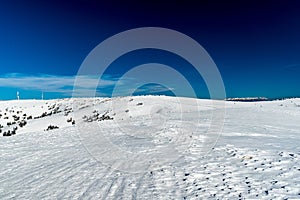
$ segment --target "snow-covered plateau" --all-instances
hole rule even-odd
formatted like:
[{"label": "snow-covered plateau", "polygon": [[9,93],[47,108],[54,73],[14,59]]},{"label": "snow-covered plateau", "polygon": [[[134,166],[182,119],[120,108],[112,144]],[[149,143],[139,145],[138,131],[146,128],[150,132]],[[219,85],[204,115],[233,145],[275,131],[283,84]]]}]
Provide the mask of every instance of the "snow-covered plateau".
[{"label": "snow-covered plateau", "polygon": [[291,99],[272,101],[250,102],[235,102],[160,96],[135,96],[133,97],[98,98],[77,98],[50,100],[17,100],[0,102],[0,122],[1,126],[0,149],[0,199],[300,199],[300,99]]}]

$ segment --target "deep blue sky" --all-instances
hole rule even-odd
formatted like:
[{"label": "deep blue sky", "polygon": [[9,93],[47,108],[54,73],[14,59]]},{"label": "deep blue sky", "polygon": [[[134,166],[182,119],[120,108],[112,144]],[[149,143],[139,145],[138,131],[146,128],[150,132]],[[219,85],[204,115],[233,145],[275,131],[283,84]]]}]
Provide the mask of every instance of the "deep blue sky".
[{"label": "deep blue sky", "polygon": [[[75,75],[85,57],[94,47],[107,38],[122,31],[134,28],[152,26],[170,28],[181,32],[191,37],[200,43],[212,57],[221,73],[226,89],[227,97],[261,96],[271,98],[300,96],[300,2],[296,0],[283,1],[204,1],[200,3],[196,1],[167,1],[163,3],[158,1],[148,1],[148,3],[140,1],[86,1],[82,0],[64,1],[29,1],[3,0],[0,4],[0,99],[14,99],[17,89],[23,98],[39,98],[41,90],[45,90],[45,98],[53,98],[70,96],[71,84],[47,87],[47,81],[51,84],[65,78],[69,80]],[[136,65],[149,62],[158,62],[169,65],[181,71],[184,75],[193,77],[188,79],[199,83],[194,87],[199,97],[208,97],[207,91],[202,80],[191,72],[191,66],[173,55],[165,52],[146,50],[131,53],[118,59],[111,67],[110,73],[114,76],[120,75],[124,70]],[[43,82],[43,87],[33,85],[42,85],[39,81]],[[109,90],[109,87],[101,90]]]}]

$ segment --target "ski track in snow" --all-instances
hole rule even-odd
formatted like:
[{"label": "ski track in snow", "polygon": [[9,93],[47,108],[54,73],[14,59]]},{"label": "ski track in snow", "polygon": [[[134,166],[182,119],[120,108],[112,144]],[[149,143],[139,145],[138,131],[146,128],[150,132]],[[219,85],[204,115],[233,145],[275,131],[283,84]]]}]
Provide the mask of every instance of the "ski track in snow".
[{"label": "ski track in snow", "polygon": [[[181,98],[181,103],[187,107],[179,107],[175,97],[166,97],[145,96],[141,97],[129,97],[110,99],[69,99],[42,101],[32,100],[0,102],[1,117],[0,122],[3,126],[2,132],[12,129],[5,124],[10,121],[17,110],[34,117],[40,115],[54,105],[63,111],[52,115],[30,120],[26,126],[17,130],[17,134],[9,137],[0,137],[0,163],[1,167],[0,176],[0,199],[300,199],[300,106],[300,99],[291,99],[279,101],[263,102],[226,102],[226,114],[224,123],[223,132],[215,146],[206,154],[200,154],[203,139],[202,134],[206,132],[210,124],[211,110],[215,109],[209,100],[198,100],[201,107],[200,117],[194,113],[195,108],[190,99]],[[165,145],[165,139],[176,140],[180,129],[191,130],[188,134],[194,140],[179,159],[172,163],[148,168],[140,173],[132,173],[118,170],[96,159],[82,141],[82,135],[78,134],[79,127],[84,128],[91,137],[96,137],[98,132],[94,133],[93,128],[97,126],[102,134],[110,135],[113,143],[123,148],[127,148],[133,151],[152,148],[151,137],[155,138],[160,144]],[[101,122],[82,122],[83,115],[92,116],[94,110],[98,110],[102,114],[107,111],[115,119]],[[130,139],[122,134],[122,127],[124,131],[138,129],[130,135]],[[112,157],[113,166],[118,166],[124,162]],[[50,125],[59,125],[59,129],[43,131]],[[76,126],[65,121],[71,117],[76,118]],[[188,129],[200,119],[197,129]],[[134,168],[134,162],[127,162],[128,167]],[[184,111],[184,119],[180,117],[180,111]],[[113,125],[114,120],[118,122],[118,126]],[[115,108],[110,110],[111,105]],[[141,139],[144,133],[145,138]],[[8,119],[3,118],[8,115]]]}]

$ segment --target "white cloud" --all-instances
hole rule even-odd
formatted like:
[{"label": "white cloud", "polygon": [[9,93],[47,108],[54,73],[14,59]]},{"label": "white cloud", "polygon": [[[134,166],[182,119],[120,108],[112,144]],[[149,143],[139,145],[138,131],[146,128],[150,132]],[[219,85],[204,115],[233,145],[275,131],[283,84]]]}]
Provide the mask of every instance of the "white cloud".
[{"label": "white cloud", "polygon": [[150,84],[152,85],[148,85],[138,88],[135,92],[141,93],[142,92],[146,93],[148,92],[152,93],[165,92],[174,91],[174,88],[168,88],[161,85],[156,85]]},{"label": "white cloud", "polygon": [[[51,75],[45,74],[31,75],[15,73],[11,73],[0,76],[0,87],[5,88],[13,88],[18,90],[39,91],[54,93],[58,93],[62,96],[87,97],[96,96],[122,96],[131,95],[132,89],[136,88],[135,92],[145,94],[151,94],[159,92],[164,92],[173,91],[175,88],[167,88],[160,85],[144,85],[142,88],[136,78],[125,78],[123,77],[119,79],[106,75],[99,82],[99,77],[94,75],[67,76]],[[116,84],[121,87],[112,89]]]},{"label": "white cloud", "polygon": [[68,76],[48,75],[46,74],[32,75],[14,73],[10,74],[6,74],[0,77],[0,87],[13,88],[28,90],[42,91],[49,92],[61,93],[64,95],[72,95],[73,91],[74,83],[75,80],[80,80],[80,85],[77,85],[77,94],[82,92],[83,93],[89,93],[96,88],[100,89],[107,87],[114,86],[118,80],[118,79],[107,76],[101,80],[101,85],[97,85],[99,80],[97,76],[93,75]]}]

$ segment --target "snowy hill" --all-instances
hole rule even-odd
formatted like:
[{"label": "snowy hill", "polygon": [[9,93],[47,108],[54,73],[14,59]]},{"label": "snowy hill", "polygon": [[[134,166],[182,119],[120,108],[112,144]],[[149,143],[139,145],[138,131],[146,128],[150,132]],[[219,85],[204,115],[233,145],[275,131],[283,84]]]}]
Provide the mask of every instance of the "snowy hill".
[{"label": "snowy hill", "polygon": [[230,199],[300,199],[300,99],[290,99],[277,101],[243,102],[216,101],[160,96],[137,96],[135,97],[63,99],[55,100],[34,100],[4,101],[0,102],[0,122],[1,126],[0,149],[1,158],[0,185],[0,199],[79,199]]}]

